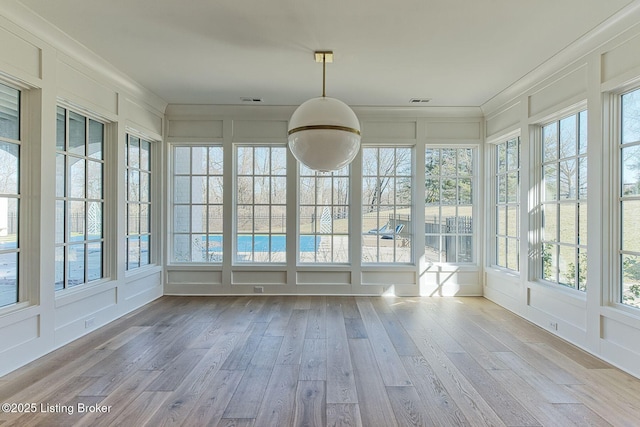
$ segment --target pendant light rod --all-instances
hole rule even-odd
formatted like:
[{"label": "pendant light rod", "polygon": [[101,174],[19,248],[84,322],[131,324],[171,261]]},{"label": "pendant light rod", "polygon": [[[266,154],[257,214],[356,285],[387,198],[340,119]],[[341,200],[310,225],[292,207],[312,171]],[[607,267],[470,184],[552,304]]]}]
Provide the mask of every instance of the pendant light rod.
[{"label": "pendant light rod", "polygon": [[325,91],[326,81],[326,54],[323,54],[323,79],[322,92],[322,96],[323,98],[326,97]]},{"label": "pendant light rod", "polygon": [[315,61],[319,63],[319,62],[323,62],[323,72],[322,93],[322,98],[326,97],[326,63],[329,62],[329,63],[333,62],[333,51],[315,51],[314,53]]}]

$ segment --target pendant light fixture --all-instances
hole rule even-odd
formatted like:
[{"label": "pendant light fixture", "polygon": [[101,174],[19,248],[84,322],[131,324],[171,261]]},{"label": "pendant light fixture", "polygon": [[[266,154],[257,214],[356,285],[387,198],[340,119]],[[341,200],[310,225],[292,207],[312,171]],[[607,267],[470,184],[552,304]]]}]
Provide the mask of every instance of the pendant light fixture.
[{"label": "pendant light fixture", "polygon": [[288,129],[288,145],[295,158],[310,169],[325,172],[338,170],[351,163],[359,151],[361,138],[358,118],[349,106],[338,99],[325,97],[326,63],[333,62],[333,51],[319,51],[314,53],[316,62],[323,62],[323,81],[322,96],[310,99],[300,105],[291,116]]}]

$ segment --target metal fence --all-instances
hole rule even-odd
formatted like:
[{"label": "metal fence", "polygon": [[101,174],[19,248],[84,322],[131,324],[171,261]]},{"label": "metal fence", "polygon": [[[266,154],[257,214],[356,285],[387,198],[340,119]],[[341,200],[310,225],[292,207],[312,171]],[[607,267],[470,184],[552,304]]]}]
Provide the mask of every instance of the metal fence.
[{"label": "metal fence", "polygon": [[[445,252],[445,262],[471,262],[473,250],[473,224],[472,217],[464,216],[445,217],[443,222],[437,222],[437,218],[430,222],[425,222],[425,246],[436,250]],[[443,247],[441,249],[441,237],[443,237],[442,242]]]}]

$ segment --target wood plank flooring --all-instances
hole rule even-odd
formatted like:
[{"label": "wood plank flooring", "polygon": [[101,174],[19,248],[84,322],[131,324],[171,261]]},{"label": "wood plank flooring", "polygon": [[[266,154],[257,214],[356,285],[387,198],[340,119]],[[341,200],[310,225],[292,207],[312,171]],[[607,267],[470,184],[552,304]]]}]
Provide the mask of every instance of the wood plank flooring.
[{"label": "wood plank flooring", "polygon": [[0,379],[0,402],[36,404],[34,413],[0,413],[0,426],[276,426],[564,426],[640,426],[640,380],[632,377],[482,298],[313,297],[309,296],[248,296],[244,297],[164,297]]}]

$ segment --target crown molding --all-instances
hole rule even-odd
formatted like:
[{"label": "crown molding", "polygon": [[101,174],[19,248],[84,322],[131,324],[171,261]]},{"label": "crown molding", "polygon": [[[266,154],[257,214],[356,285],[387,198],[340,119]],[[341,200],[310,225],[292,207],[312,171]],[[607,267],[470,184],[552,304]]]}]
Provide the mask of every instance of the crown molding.
[{"label": "crown molding", "polygon": [[152,107],[163,113],[167,105],[167,102],[128,76],[81,43],[73,38],[17,0],[0,0],[0,14],[41,41],[43,47],[50,47],[89,68],[91,72],[109,82],[132,96],[143,99]]},{"label": "crown molding", "polygon": [[604,45],[630,30],[640,28],[640,0],[635,0],[604,21],[596,27],[531,71],[480,106],[485,116],[491,115],[496,111],[513,102],[520,96],[524,94],[548,78],[581,60]]}]

